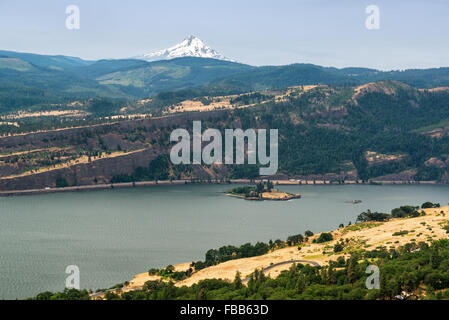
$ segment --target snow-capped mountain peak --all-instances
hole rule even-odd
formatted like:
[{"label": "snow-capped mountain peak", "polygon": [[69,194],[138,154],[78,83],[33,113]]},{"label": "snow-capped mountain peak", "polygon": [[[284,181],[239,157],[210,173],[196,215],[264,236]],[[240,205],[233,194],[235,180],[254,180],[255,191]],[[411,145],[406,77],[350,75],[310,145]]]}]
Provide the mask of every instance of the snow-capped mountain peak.
[{"label": "snow-capped mountain peak", "polygon": [[170,48],[158,51],[152,53],[144,54],[134,58],[149,61],[166,60],[183,57],[191,57],[210,58],[228,61],[234,61],[227,58],[215,50],[206,45],[202,40],[192,35],[191,35],[187,37],[181,42]]}]

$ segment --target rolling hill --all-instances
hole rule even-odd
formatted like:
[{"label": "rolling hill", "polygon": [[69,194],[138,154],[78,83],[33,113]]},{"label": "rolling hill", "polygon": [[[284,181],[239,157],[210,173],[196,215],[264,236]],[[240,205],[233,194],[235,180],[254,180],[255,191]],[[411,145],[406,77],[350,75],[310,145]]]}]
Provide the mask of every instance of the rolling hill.
[{"label": "rolling hill", "polygon": [[[378,183],[413,183],[417,181],[432,181],[436,183],[449,183],[449,104],[449,90],[425,90],[415,88],[403,83],[387,80],[354,87],[330,86],[304,86],[225,97],[221,96],[190,99],[172,106],[188,106],[196,103],[197,109],[184,111],[173,114],[167,113],[161,117],[144,117],[122,121],[106,118],[90,118],[83,122],[83,114],[71,129],[63,126],[62,117],[53,117],[59,127],[45,117],[36,118],[37,127],[30,127],[25,120],[15,119],[21,127],[1,128],[5,134],[0,140],[0,148],[5,156],[0,166],[0,174],[4,190],[21,188],[32,184],[37,188],[47,185],[54,185],[59,177],[63,177],[72,185],[117,182],[127,182],[151,180],[156,176],[175,179],[182,177],[189,179],[226,179],[255,178],[259,176],[258,166],[189,166],[173,167],[167,158],[170,146],[169,137],[174,127],[191,130],[192,120],[203,120],[203,129],[216,128],[223,132],[227,128],[271,128],[279,130],[279,166],[278,177],[308,180],[324,180],[336,183],[371,181]],[[81,154],[81,159],[91,156],[101,162],[76,163]],[[222,106],[227,102],[227,108],[210,109],[210,104],[216,101]],[[110,104],[102,103],[98,105],[107,117]],[[149,152],[153,158],[162,157],[150,166]],[[115,153],[123,156],[109,159]],[[435,135],[434,128],[442,129]],[[66,163],[65,167],[60,167],[61,162]],[[169,106],[166,110],[177,110]],[[16,156],[19,152],[25,156]]]},{"label": "rolling hill", "polygon": [[346,68],[340,69],[309,64],[295,64],[283,66],[268,66],[258,67],[216,59],[193,57],[186,57],[150,62],[134,59],[87,61],[76,57],[40,55],[7,51],[0,51],[0,112],[4,113],[37,105],[57,103],[95,97],[130,100],[141,99],[165,92],[170,92],[187,89],[194,89],[202,92],[204,96],[219,92],[223,94],[237,93],[302,85],[321,84],[341,86],[354,86],[381,80],[395,80],[419,88],[428,88],[449,86],[449,68],[396,71],[385,72],[366,68]]}]

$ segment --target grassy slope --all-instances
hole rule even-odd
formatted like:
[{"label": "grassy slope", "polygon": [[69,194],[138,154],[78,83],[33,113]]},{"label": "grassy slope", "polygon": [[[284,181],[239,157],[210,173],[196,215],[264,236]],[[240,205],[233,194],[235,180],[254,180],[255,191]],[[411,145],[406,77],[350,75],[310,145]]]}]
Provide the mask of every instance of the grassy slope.
[{"label": "grassy slope", "polygon": [[[436,209],[425,209],[426,215],[421,217],[413,218],[400,218],[381,223],[371,222],[349,226],[345,228],[332,231],[334,239],[333,241],[320,244],[312,243],[313,239],[318,238],[320,234],[316,234],[298,251],[297,247],[289,247],[273,251],[263,256],[232,260],[201,270],[185,280],[175,283],[178,287],[192,285],[206,279],[221,279],[233,281],[237,272],[241,273],[243,278],[251,274],[256,269],[262,269],[280,262],[303,259],[318,262],[321,266],[326,265],[331,261],[336,261],[339,256],[348,257],[350,253],[361,249],[368,250],[373,250],[380,246],[384,246],[388,248],[396,248],[410,242],[413,238],[416,243],[423,241],[429,243],[433,240],[443,239],[447,238],[447,233],[442,227],[449,223],[449,206]],[[136,276],[123,291],[139,289],[146,281],[156,280],[155,276],[149,276],[147,272]],[[287,264],[272,269],[267,273],[272,277],[277,277],[282,271],[290,269],[291,265]],[[348,243],[345,247],[343,252],[337,254],[333,252],[333,247],[338,241],[349,239]],[[182,271],[186,269],[188,263],[176,265],[176,271]],[[394,233],[406,230],[410,232],[401,236],[393,236]]]}]

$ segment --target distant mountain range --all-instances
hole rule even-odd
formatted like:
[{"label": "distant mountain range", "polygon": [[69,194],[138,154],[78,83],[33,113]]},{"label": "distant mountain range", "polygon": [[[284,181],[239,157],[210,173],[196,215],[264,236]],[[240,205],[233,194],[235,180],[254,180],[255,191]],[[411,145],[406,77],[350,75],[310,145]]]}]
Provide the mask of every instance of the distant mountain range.
[{"label": "distant mountain range", "polygon": [[167,60],[176,58],[189,57],[205,58],[209,58],[227,61],[234,61],[224,56],[215,50],[207,46],[203,41],[196,37],[192,35],[190,35],[181,42],[170,48],[134,57],[135,59],[139,59],[144,60],[150,62],[161,60]]},{"label": "distant mountain range", "polygon": [[[420,88],[449,86],[449,68],[442,68],[385,72],[366,68],[345,68],[341,69],[325,67],[309,64],[295,64],[283,66],[270,66],[256,67],[231,61],[205,45],[197,38],[191,36],[175,47],[154,54],[144,55],[149,59],[164,59],[151,62],[138,59],[128,59],[87,61],[76,57],[43,55],[5,51],[0,51],[0,112],[10,111],[38,104],[55,103],[98,96],[125,99],[140,99],[160,93],[194,88],[207,95],[209,91],[223,94],[310,84],[325,84],[341,86],[350,85],[357,85],[380,80],[396,80]],[[195,58],[188,55],[200,55]]]}]

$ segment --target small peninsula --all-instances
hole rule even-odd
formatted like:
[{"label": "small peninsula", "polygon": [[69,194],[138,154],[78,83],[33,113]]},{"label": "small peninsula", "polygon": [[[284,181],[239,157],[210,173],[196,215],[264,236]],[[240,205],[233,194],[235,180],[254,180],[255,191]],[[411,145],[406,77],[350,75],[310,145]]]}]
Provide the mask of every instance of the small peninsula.
[{"label": "small peninsula", "polygon": [[271,180],[266,182],[260,182],[255,185],[257,186],[242,186],[236,187],[227,191],[227,195],[236,197],[241,198],[246,200],[261,201],[265,200],[278,201],[285,201],[293,199],[297,199],[301,198],[301,194],[292,194],[284,192],[274,188]]}]

